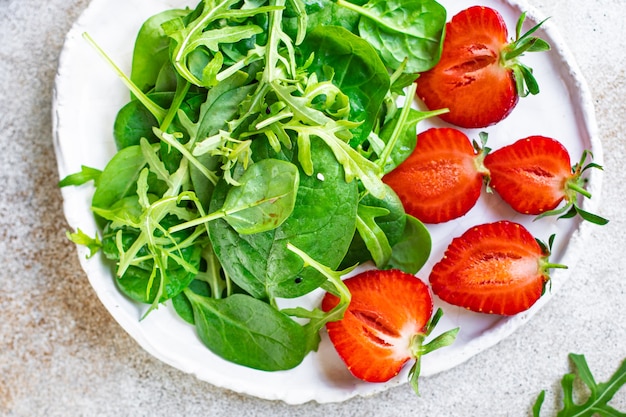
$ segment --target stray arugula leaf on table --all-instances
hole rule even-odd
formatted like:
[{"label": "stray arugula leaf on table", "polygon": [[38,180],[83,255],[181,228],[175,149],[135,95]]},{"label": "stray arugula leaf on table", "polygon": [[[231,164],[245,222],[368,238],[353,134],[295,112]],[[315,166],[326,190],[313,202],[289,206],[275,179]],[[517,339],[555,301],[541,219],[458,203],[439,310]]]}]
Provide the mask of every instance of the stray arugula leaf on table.
[{"label": "stray arugula leaf on table", "polygon": [[[563,390],[563,408],[557,413],[557,417],[591,417],[597,415],[604,417],[622,417],[626,416],[626,412],[617,410],[608,404],[614,396],[626,383],[626,360],[623,361],[620,366],[607,382],[597,383],[589,368],[584,355],[578,354],[570,353],[569,357],[575,369],[576,373],[569,373],[563,376],[561,383]],[[577,376],[589,389],[589,395],[585,402],[581,403],[576,403],[574,399],[574,382]],[[535,402],[533,409],[533,417],[539,417],[542,404],[545,398],[545,391],[542,391]]]}]

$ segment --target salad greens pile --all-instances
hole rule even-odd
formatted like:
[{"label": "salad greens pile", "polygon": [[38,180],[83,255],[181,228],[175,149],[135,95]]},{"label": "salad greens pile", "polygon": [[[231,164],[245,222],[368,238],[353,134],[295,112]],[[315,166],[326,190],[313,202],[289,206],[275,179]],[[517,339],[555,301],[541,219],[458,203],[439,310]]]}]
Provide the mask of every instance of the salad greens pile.
[{"label": "salad greens pile", "polygon": [[[417,74],[432,67],[439,59],[447,11],[434,0],[371,0],[367,3],[320,0],[202,0],[195,9],[166,10],[146,20],[135,39],[131,76],[125,76],[87,34],[85,38],[104,56],[131,91],[130,101],[119,112],[112,131],[118,151],[102,171],[88,167],[61,180],[61,186],[95,183],[92,207],[102,234],[91,238],[80,230],[68,235],[74,242],[88,246],[92,255],[99,251],[115,265],[115,282],[124,295],[147,306],[146,315],[169,299],[181,318],[194,325],[200,338],[211,351],[232,362],[267,371],[295,368],[319,344],[319,331],[328,321],[340,319],[351,298],[340,278],[359,264],[371,261],[379,268],[396,268],[415,274],[430,256],[430,237],[425,226],[405,212],[397,196],[380,179],[408,156],[415,146],[417,122],[441,112],[419,112],[411,107]],[[342,301],[330,312],[302,307],[280,309],[280,299],[296,299],[318,289],[333,292]]]}]

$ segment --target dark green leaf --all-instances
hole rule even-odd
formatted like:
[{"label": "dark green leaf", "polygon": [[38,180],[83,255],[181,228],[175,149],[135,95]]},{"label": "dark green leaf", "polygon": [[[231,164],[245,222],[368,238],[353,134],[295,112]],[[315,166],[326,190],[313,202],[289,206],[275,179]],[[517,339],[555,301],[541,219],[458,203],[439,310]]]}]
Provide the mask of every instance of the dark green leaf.
[{"label": "dark green leaf", "polygon": [[209,349],[224,359],[248,367],[265,371],[274,371],[290,369],[300,364],[307,352],[304,329],[289,317],[264,302],[243,294],[236,294],[223,299],[213,299],[200,296],[188,290],[186,294],[193,307],[195,324],[199,337]]},{"label": "dark green leaf", "polygon": [[[615,409],[608,404],[617,392],[626,385],[626,360],[623,360],[621,364],[609,380],[603,383],[597,383],[588,366],[584,355],[570,353],[569,356],[576,373],[569,373],[563,376],[561,383],[563,390],[563,408],[557,413],[557,417],[589,417],[597,415],[604,417],[626,417],[626,413]],[[590,391],[585,401],[577,404],[574,399],[574,382],[577,375]],[[533,416],[538,417],[545,394],[543,391],[539,397],[533,408]]]},{"label": "dark green leaf", "polygon": [[[217,255],[226,272],[236,284],[257,298],[284,297],[288,298],[301,296],[318,287],[324,281],[324,277],[309,269],[303,271],[303,261],[286,247],[287,243],[291,243],[328,267],[336,268],[345,254],[355,230],[358,191],[356,182],[346,183],[342,166],[338,164],[331,151],[321,141],[317,140],[311,143],[312,156],[317,170],[312,176],[300,174],[300,184],[293,213],[280,227],[270,231],[249,235],[239,235],[223,219],[209,223],[209,232]],[[222,207],[227,188],[220,182],[214,193],[211,208]]]},{"label": "dark green leaf", "polygon": [[541,391],[541,392],[537,398],[532,410],[533,412],[533,417],[540,417],[540,410],[543,404],[545,397],[545,391]]},{"label": "dark green leaf", "polygon": [[128,146],[116,153],[106,166],[100,177],[99,184],[94,194],[92,201],[92,206],[98,208],[106,209],[110,207],[115,203],[132,194],[135,192],[137,180],[141,171],[145,166],[147,162],[140,146]]},{"label": "dark green leaf", "polygon": [[170,9],[155,15],[146,20],[143,24],[138,33],[133,51],[132,67],[131,72],[131,80],[144,92],[149,92],[155,85],[160,72],[164,64],[169,61],[169,54],[170,38],[166,35],[161,26],[165,22],[174,18],[184,16],[190,12],[186,10]]},{"label": "dark green leaf", "polygon": [[392,249],[392,256],[389,262],[389,267],[399,269],[407,273],[414,274],[418,273],[429,258],[431,252],[432,242],[430,234],[428,230],[422,222],[412,216],[406,215],[406,227],[400,241],[395,244]]},{"label": "dark green leaf", "polygon": [[524,65],[521,65],[520,68],[523,75],[527,90],[529,94],[535,95],[540,92],[538,84],[530,68]]},{"label": "dark green leaf", "polygon": [[358,6],[343,0],[338,0],[337,4],[355,11],[362,16],[359,25],[359,35],[370,43],[378,51],[386,65],[392,69],[397,69],[407,57],[406,72],[415,73],[425,71],[433,67],[440,57],[445,25],[447,16],[445,8],[434,0],[412,0],[408,1],[388,0],[371,0],[363,6]]},{"label": "dark green leaf", "polygon": [[574,208],[576,212],[577,213],[585,220],[598,225],[604,225],[606,224],[610,221],[600,216],[586,211],[575,205],[574,204]]}]

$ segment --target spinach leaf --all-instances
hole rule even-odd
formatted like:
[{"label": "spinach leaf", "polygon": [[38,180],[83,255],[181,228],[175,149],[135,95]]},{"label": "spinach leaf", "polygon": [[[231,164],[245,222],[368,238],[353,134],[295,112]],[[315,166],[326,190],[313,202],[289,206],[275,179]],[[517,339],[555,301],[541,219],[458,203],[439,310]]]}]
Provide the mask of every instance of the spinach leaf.
[{"label": "spinach leaf", "polygon": [[173,9],[154,15],[145,21],[139,31],[134,45],[130,80],[134,83],[144,92],[148,92],[153,89],[156,84],[161,70],[164,65],[169,62],[169,48],[171,40],[165,33],[161,26],[165,22],[175,18],[184,16],[190,12],[188,10]]},{"label": "spinach leaf", "polygon": [[[117,114],[114,122],[113,135],[117,149],[119,150],[129,146],[138,145],[142,137],[148,139],[149,142],[154,143],[158,142],[158,138],[153,134],[153,128],[158,125],[158,121],[150,111],[138,100],[134,99],[129,102],[120,109]],[[153,93],[147,95],[149,99],[161,106],[166,107],[170,105],[174,97],[173,93]]]},{"label": "spinach leaf", "polygon": [[201,340],[210,350],[224,359],[244,366],[265,371],[276,371],[290,369],[298,365],[308,352],[303,327],[286,315],[265,302],[243,294],[235,294],[223,299],[214,299],[201,296],[187,289],[186,294],[192,305],[197,332]]},{"label": "spinach leaf", "polygon": [[[303,260],[287,249],[287,243],[291,243],[330,267],[334,269],[345,255],[356,226],[356,212],[358,193],[356,182],[346,183],[342,166],[337,162],[332,153],[319,139],[311,142],[311,157],[315,161],[316,173],[311,176],[300,174],[300,183],[293,212],[278,228],[266,232],[249,235],[238,234],[225,220],[217,220],[209,224],[209,233],[215,252],[229,277],[243,289],[255,297],[262,299],[280,297],[291,298],[303,295],[318,287],[324,280],[323,276],[311,269],[303,270]],[[211,205],[211,211],[222,207],[228,189],[222,181],[215,189]]]},{"label": "spinach leaf", "polygon": [[249,234],[260,233],[274,229],[284,222],[294,210],[300,175],[298,169],[294,164],[282,160],[264,159],[245,170],[239,179],[239,185],[228,187],[222,207],[207,215],[196,218],[172,228],[169,232],[174,232],[220,219],[224,219],[238,234]]},{"label": "spinach leaf", "polygon": [[246,234],[257,233],[276,228],[291,214],[294,209],[299,182],[299,171],[295,165],[285,161],[270,159],[265,159],[253,164],[248,168],[239,180],[243,185],[231,188],[226,197],[222,210],[225,214],[225,219],[239,234]]},{"label": "spinach leaf", "polygon": [[140,147],[137,145],[127,147],[118,151],[108,163],[100,176],[98,186],[95,191],[92,200],[92,206],[98,208],[107,209],[117,202],[134,193],[139,174],[147,163],[147,161]]},{"label": "spinach leaf", "polygon": [[[358,27],[359,15],[356,13],[344,7],[338,6],[335,1],[329,0],[303,0],[304,8],[307,15],[307,33],[321,26],[341,26],[353,33],[357,33]],[[283,18],[283,27],[286,33],[295,38],[297,23],[288,3]],[[362,2],[355,1],[354,3],[361,4]]]},{"label": "spinach leaf", "polygon": [[229,122],[238,114],[240,104],[255,90],[255,85],[249,83],[249,76],[245,73],[241,72],[237,72],[208,91],[205,101],[200,107],[199,112],[199,118],[195,123],[188,119],[183,125],[194,140],[199,142],[217,133],[218,130],[226,128]]},{"label": "spinach leaf", "polygon": [[417,274],[427,261],[430,255],[432,244],[430,233],[423,223],[414,217],[406,215],[406,225],[403,234],[398,242],[392,247],[392,255],[388,265],[391,268],[395,268],[411,274]]},{"label": "spinach leaf", "polygon": [[[195,321],[193,313],[193,307],[184,291],[172,298],[172,305],[179,316],[188,323],[194,325]],[[208,283],[199,279],[193,279],[190,283],[187,289],[199,295],[206,297],[210,297],[212,295]]]},{"label": "spinach leaf", "polygon": [[361,17],[359,24],[359,35],[370,43],[379,53],[386,65],[392,69],[398,68],[407,58],[406,71],[412,73],[424,72],[434,66],[440,58],[446,20],[446,9],[434,0],[371,0],[362,7],[344,0],[337,0],[337,4],[359,13]]},{"label": "spinach leaf", "polygon": [[312,53],[315,57],[310,64],[309,71],[316,73],[320,81],[327,81],[330,77],[333,83],[350,98],[350,120],[360,124],[352,130],[354,137],[350,145],[357,146],[366,140],[373,126],[378,112],[390,85],[390,79],[387,70],[372,46],[361,38],[342,27],[336,26],[321,26],[309,32],[300,48],[303,60],[307,60]]}]

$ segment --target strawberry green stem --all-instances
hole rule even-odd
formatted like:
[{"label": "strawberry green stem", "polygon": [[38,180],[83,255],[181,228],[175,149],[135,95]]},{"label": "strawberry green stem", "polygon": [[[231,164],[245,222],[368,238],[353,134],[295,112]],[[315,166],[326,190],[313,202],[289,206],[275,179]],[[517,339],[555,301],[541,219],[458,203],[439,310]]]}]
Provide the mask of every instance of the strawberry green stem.
[{"label": "strawberry green stem", "polygon": [[421,368],[421,357],[426,354],[443,347],[449,346],[454,342],[459,331],[458,327],[449,330],[439,335],[429,342],[425,344],[425,340],[431,333],[443,315],[443,310],[439,307],[433,316],[426,326],[424,333],[419,333],[413,336],[410,343],[410,350],[415,360],[415,362],[409,373],[409,382],[415,393],[419,395],[418,380]]},{"label": "strawberry green stem", "polygon": [[549,262],[546,258],[545,260],[540,261],[540,267],[542,271],[547,271],[550,269],[568,269],[568,266],[563,264],[553,263]]},{"label": "strawberry green stem", "polygon": [[545,20],[536,25],[523,35],[521,35],[522,27],[526,16],[524,12],[518,20],[516,28],[516,38],[503,49],[500,55],[500,61],[502,66],[512,70],[515,78],[517,92],[520,96],[524,97],[530,94],[535,95],[539,93],[539,87],[531,69],[517,60],[526,52],[536,52],[547,51],[552,47],[544,40],[537,37],[531,36],[545,21]]},{"label": "strawberry green stem", "polygon": [[584,188],[576,181],[572,181],[567,183],[567,188],[576,192],[582,195],[587,198],[589,198],[592,196],[591,193]]}]

